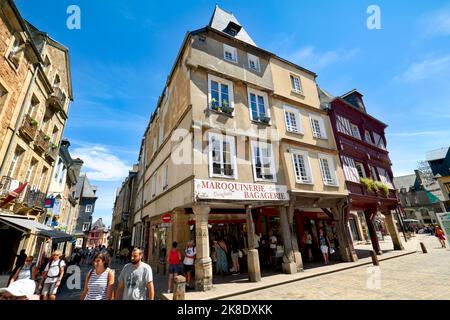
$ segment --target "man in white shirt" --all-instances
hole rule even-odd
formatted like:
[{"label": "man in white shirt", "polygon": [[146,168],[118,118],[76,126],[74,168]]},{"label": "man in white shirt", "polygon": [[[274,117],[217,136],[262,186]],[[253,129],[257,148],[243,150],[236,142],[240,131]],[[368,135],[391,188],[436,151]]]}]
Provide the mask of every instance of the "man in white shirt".
[{"label": "man in white shirt", "polygon": [[55,300],[57,291],[61,283],[64,273],[65,262],[61,258],[61,253],[59,250],[55,250],[52,254],[52,258],[45,268],[41,283],[39,286],[42,290],[41,295],[43,296],[43,300]]}]

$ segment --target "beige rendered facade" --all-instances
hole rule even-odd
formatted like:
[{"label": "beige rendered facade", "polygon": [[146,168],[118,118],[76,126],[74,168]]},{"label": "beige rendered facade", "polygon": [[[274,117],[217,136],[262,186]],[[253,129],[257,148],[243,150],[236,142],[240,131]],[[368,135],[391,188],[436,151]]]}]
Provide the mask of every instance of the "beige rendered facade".
[{"label": "beige rendered facade", "polygon": [[[2,203],[1,215],[43,221],[45,217],[43,207],[46,194],[51,180],[51,176],[58,154],[59,144],[65,124],[72,95],[68,50],[44,33],[38,30],[23,19],[12,1],[3,1],[0,10],[0,178],[0,195]],[[35,233],[30,232],[21,240],[10,243],[14,251],[23,248],[29,254],[35,254],[40,245]],[[4,202],[10,193],[22,186],[25,186],[15,199]],[[10,239],[17,239],[15,235],[4,235]]]},{"label": "beige rendered facade", "polygon": [[268,259],[258,246],[255,233],[267,237],[273,233],[278,239],[276,250],[284,272],[293,273],[303,269],[301,249],[305,227],[311,232],[316,244],[319,228],[340,242],[338,257],[351,262],[356,256],[349,250],[343,230],[346,226],[340,223],[347,192],[328,116],[320,107],[314,73],[282,59],[256,46],[234,16],[217,7],[208,27],[187,34],[158,104],[145,133],[140,149],[132,245],[144,247],[146,260],[155,267],[162,268],[172,241],[178,241],[182,253],[187,240],[195,240],[197,251],[195,274],[196,289],[209,290],[213,282],[213,267],[215,263],[211,258],[213,243],[225,237],[233,238],[244,253],[241,263],[247,271],[251,282],[260,280],[260,260]]}]

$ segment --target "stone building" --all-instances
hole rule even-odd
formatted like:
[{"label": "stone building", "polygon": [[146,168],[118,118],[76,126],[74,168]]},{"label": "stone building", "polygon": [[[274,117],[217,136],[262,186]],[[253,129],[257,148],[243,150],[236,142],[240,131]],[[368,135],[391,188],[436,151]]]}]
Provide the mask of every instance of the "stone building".
[{"label": "stone building", "polygon": [[178,241],[182,250],[189,239],[195,240],[197,250],[195,274],[197,290],[210,290],[213,279],[213,262],[210,257],[213,242],[225,237],[234,239],[243,252],[241,264],[248,273],[250,281],[260,281],[261,273],[255,233],[267,238],[273,233],[277,238],[276,255],[284,272],[293,273],[303,269],[302,251],[303,230],[310,230],[317,245],[319,229],[323,229],[338,250],[337,259],[351,261],[355,259],[344,218],[346,200],[348,195],[329,116],[321,107],[314,73],[257,46],[243,27],[233,15],[216,6],[210,22],[206,27],[187,33],[181,48],[142,140],[137,170],[132,245],[144,247],[146,260],[154,266],[165,259],[167,250],[173,241]]},{"label": "stone building", "polygon": [[109,235],[110,233],[108,229],[104,223],[103,224],[102,218],[99,218],[92,226],[91,230],[89,232],[87,243],[87,247],[90,248],[94,248],[99,246],[103,246],[108,247]]},{"label": "stone building", "polygon": [[53,39],[46,33],[38,30],[22,17],[12,0],[1,1],[0,10],[0,205],[0,221],[1,227],[0,240],[8,252],[0,252],[0,258],[5,264],[0,268],[7,269],[13,262],[15,253],[24,248],[28,254],[39,255],[42,251],[43,243],[63,235],[46,231],[40,224],[45,220],[44,202],[51,179],[51,174],[57,158],[60,140],[67,118],[69,106],[72,99],[72,89],[68,49]]},{"label": "stone building", "polygon": [[111,234],[111,241],[114,252],[118,253],[124,248],[131,248],[133,226],[134,210],[136,198],[137,183],[136,179],[138,170],[138,165],[135,165],[129,173],[128,177],[123,182],[121,187],[117,190],[112,217]]},{"label": "stone building", "polygon": [[443,195],[440,191],[439,185],[437,181],[432,181],[428,184],[421,171],[415,169],[415,174],[396,177],[394,177],[394,183],[398,191],[401,204],[404,209],[405,217],[406,219],[417,220],[416,227],[422,227],[426,225],[439,223],[436,214],[442,212],[441,202],[443,199]]},{"label": "stone building", "polygon": [[431,151],[426,154],[426,160],[430,167],[432,173],[435,180],[438,184],[443,196],[442,207],[446,212],[450,212],[450,147],[446,147]]}]

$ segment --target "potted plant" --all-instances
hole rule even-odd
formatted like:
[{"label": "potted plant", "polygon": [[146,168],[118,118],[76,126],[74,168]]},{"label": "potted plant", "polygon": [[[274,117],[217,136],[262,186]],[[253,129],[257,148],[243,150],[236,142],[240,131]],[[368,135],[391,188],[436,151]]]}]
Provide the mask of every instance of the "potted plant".
[{"label": "potted plant", "polygon": [[53,150],[59,147],[58,146],[58,145],[53,143],[51,145],[51,149]]},{"label": "potted plant", "polygon": [[212,98],[210,103],[211,105],[211,109],[216,110],[220,109],[219,108],[219,106],[216,99],[214,98]]},{"label": "potted plant", "polygon": [[389,189],[388,189],[387,185],[384,184],[380,182],[376,182],[377,187],[379,191],[381,191],[384,196],[387,197],[388,197],[389,193]]},{"label": "potted plant", "polygon": [[31,126],[37,126],[38,123],[35,119],[31,118],[30,122]]},{"label": "potted plant", "polygon": [[270,118],[266,116],[260,116],[259,119],[259,121],[265,124],[269,124],[270,120]]},{"label": "potted plant", "polygon": [[378,187],[374,180],[373,180],[369,178],[360,178],[360,182],[366,190],[370,192],[374,192],[378,191]]},{"label": "potted plant", "polygon": [[44,141],[49,141],[51,139],[50,136],[46,135],[44,138]]}]

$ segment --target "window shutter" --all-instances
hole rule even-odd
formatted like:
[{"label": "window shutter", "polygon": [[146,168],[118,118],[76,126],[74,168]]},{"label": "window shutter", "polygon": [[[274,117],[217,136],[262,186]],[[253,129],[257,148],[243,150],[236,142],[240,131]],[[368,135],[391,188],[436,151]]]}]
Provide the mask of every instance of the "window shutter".
[{"label": "window shutter", "polygon": [[360,182],[360,178],[355,163],[353,159],[345,156],[341,156],[342,160],[344,172],[345,176],[348,181],[350,181],[358,183]]}]

